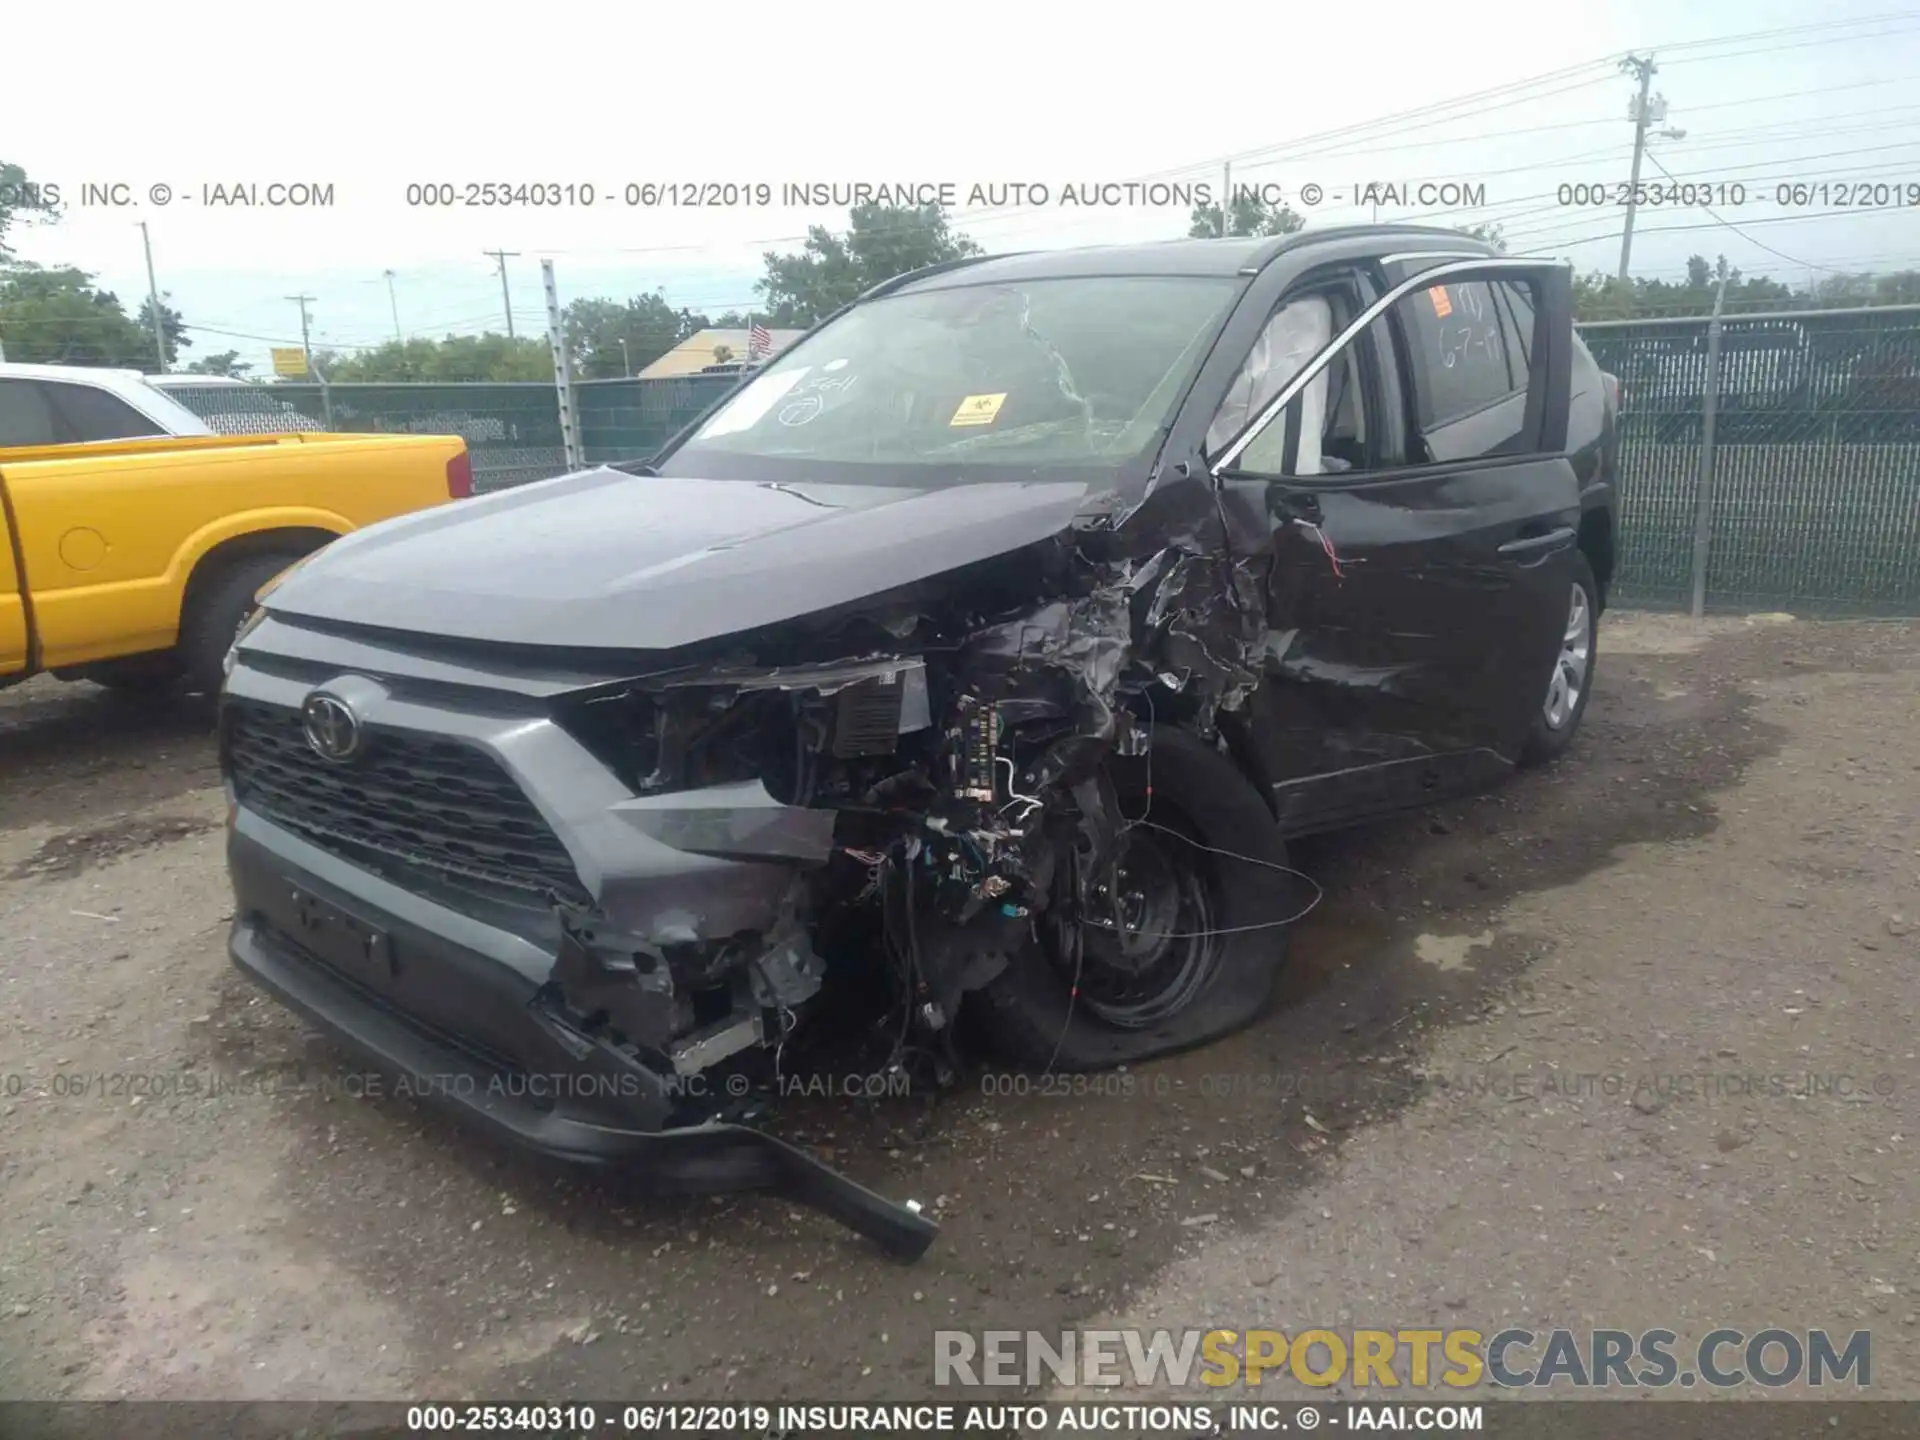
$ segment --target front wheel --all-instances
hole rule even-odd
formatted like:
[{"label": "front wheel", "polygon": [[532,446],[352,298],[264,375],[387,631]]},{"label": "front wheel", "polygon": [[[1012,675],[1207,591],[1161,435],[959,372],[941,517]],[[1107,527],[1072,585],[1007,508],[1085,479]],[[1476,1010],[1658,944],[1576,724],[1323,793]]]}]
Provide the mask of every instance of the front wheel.
[{"label": "front wheel", "polygon": [[1537,764],[1556,758],[1571,745],[1591,697],[1597,656],[1599,591],[1592,567],[1584,553],[1576,551],[1560,646],[1523,755],[1523,763]]},{"label": "front wheel", "polygon": [[1288,920],[1301,907],[1274,820],[1258,794],[1227,757],[1186,731],[1157,727],[1147,756],[1109,758],[1108,771],[1126,828],[1115,864],[1086,887],[1087,912],[1077,913],[1070,893],[1058,894],[1031,938],[977,997],[981,1025],[994,1047],[1016,1062],[1038,1069],[1085,1071],[1138,1061],[1212,1041],[1252,1021],[1269,999],[1286,954]]}]

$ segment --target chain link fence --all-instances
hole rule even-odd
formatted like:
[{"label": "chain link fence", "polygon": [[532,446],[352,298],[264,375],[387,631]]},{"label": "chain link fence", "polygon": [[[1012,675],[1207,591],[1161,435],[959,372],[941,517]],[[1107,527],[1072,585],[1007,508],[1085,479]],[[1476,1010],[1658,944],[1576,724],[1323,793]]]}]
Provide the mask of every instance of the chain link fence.
[{"label": "chain link fence", "polygon": [[[1697,555],[1704,555],[1703,592],[1709,609],[1766,609],[1830,615],[1920,615],[1920,306],[1727,317],[1720,320],[1712,439],[1705,424],[1711,321],[1703,318],[1595,323],[1581,328],[1594,357],[1623,384],[1618,595],[1623,603],[1662,607],[1691,604]],[[1708,477],[1707,504],[1701,507],[1702,474]],[[1705,545],[1696,545],[1703,518]]]},{"label": "chain link fence", "polygon": [[[1727,317],[1720,321],[1715,425],[1708,446],[1705,419],[1710,321],[1703,317],[1588,324],[1581,330],[1596,359],[1623,383],[1621,506],[1615,594],[1626,605],[1681,608],[1691,603],[1696,555],[1705,555],[1705,597],[1708,608],[1789,610],[1804,614],[1920,615],[1920,306]],[[460,434],[471,448],[477,491],[494,490],[567,472],[554,386],[527,384],[292,384],[209,388],[178,396],[214,424],[257,426],[261,395],[339,431]],[[583,456],[588,465],[646,458],[735,384],[737,375],[576,382],[573,390]],[[1703,460],[1710,480],[1705,547],[1696,545]]]}]

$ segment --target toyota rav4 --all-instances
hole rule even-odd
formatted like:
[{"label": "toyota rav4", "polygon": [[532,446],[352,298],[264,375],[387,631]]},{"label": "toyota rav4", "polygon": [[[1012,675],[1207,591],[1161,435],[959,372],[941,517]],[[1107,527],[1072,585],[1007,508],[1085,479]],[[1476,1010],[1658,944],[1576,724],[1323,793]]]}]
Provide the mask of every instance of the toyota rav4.
[{"label": "toyota rav4", "polygon": [[1614,549],[1615,390],[1573,331],[1568,271],[1430,228],[1378,227],[966,259],[897,278],[829,317],[646,463],[609,466],[386,522],[337,541],[271,587],[230,655],[221,747],[232,800],[233,960],[283,1001],[478,1121],[553,1155],[634,1164],[679,1185],[775,1187],[917,1254],[933,1228],[763,1128],[770,1080],[831,1014],[871,1013],[895,1063],[952,1068],[957,1024],[1036,1069],[1111,1067],[1209,1040],[1251,1020],[1267,1000],[1310,886],[1286,866],[1286,840],[1473,789],[1567,748],[1586,709]]}]

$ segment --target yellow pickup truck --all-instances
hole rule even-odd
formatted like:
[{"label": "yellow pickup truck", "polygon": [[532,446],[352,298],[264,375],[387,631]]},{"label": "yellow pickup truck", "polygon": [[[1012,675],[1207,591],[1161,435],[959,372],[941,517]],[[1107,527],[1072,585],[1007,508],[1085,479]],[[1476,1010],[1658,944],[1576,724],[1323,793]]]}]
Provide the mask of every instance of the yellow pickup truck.
[{"label": "yellow pickup truck", "polygon": [[287,566],[337,537],[373,522],[471,495],[473,472],[464,440],[454,436],[294,434],[263,436],[164,438],[0,450],[0,687],[43,671],[130,691],[158,691],[182,685],[207,694],[218,690],[226,651],[260,588]]}]

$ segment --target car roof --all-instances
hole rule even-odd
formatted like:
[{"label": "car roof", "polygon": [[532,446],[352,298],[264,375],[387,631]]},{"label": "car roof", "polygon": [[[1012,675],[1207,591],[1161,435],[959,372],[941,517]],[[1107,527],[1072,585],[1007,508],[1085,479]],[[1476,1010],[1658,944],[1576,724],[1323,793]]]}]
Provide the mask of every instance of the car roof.
[{"label": "car roof", "polygon": [[1354,225],[1307,229],[1286,236],[1215,239],[1182,239],[1124,245],[1104,245],[967,258],[918,271],[868,291],[869,298],[888,293],[918,292],[994,283],[1099,275],[1234,276],[1258,271],[1281,254],[1333,241],[1374,235],[1386,248],[1400,242],[1427,243],[1438,240],[1493,255],[1493,246],[1460,232],[1437,227],[1406,225]]},{"label": "car roof", "polygon": [[97,383],[109,379],[125,383],[142,383],[144,378],[138,370],[126,368],[0,362],[0,378],[32,379],[54,381],[92,381]]}]

